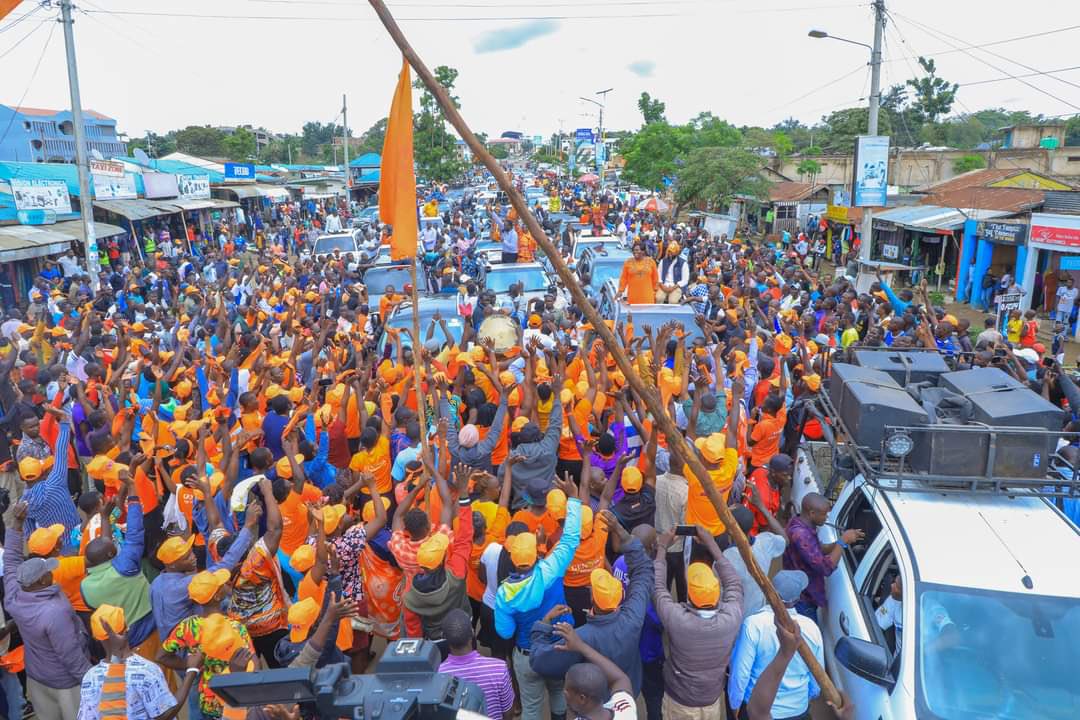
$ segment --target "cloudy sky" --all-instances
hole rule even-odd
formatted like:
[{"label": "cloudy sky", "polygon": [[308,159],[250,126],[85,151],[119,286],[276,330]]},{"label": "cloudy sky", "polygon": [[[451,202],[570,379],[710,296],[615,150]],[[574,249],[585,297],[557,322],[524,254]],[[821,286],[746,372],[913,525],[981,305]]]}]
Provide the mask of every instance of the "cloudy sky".
[{"label": "cloudy sky", "polygon": [[[811,123],[834,109],[865,103],[869,89],[868,50],[845,43],[807,38],[810,27],[869,44],[873,39],[870,4],[829,0],[392,0],[389,5],[429,67],[447,63],[461,71],[456,91],[472,128],[493,134],[512,129],[538,135],[596,125],[596,107],[578,99],[609,88],[605,126],[633,130],[641,124],[635,101],[643,90],[666,101],[670,120],[683,122],[705,109],[736,124],[770,124],[792,116]],[[197,124],[257,124],[278,132],[298,131],[305,120],[333,120],[343,92],[348,94],[350,127],[358,134],[387,112],[401,58],[365,0],[188,0],[184,3],[131,0],[77,0],[76,39],[84,105],[117,118],[121,129],[132,136]],[[1057,115],[1080,111],[1080,70],[1074,49],[1080,39],[1080,4],[1050,0],[1026,0],[1021,11],[980,0],[890,0],[882,86],[915,76],[917,54],[935,56],[940,76],[963,84],[954,113],[996,106]],[[26,0],[0,26],[0,104],[63,108],[69,105],[62,28],[49,20],[56,12]]]}]

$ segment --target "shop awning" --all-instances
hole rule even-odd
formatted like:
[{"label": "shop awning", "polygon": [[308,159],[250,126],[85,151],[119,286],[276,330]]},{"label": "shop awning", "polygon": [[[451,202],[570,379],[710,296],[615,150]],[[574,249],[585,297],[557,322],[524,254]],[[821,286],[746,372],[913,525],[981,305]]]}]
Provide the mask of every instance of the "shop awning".
[{"label": "shop awning", "polygon": [[278,201],[290,199],[290,195],[287,189],[261,183],[250,183],[242,185],[232,185],[218,186],[217,189],[221,189],[229,191],[235,194],[238,199],[246,199],[259,197],[263,197]]},{"label": "shop awning", "polygon": [[915,231],[931,233],[949,232],[961,228],[966,220],[986,220],[1015,214],[1005,211],[953,208],[928,205],[902,207],[877,213],[873,217],[874,222],[887,222]]},{"label": "shop awning", "polygon": [[[50,226],[50,230],[55,230],[71,236],[80,241],[85,242],[85,237],[84,228],[81,220],[68,221],[58,222]],[[98,221],[94,221],[94,225],[96,237],[100,239],[128,233],[128,229],[118,226]]]},{"label": "shop awning", "polygon": [[212,203],[212,209],[226,209],[239,207],[239,203],[234,201],[216,198],[212,198],[206,201]]},{"label": "shop awning", "polygon": [[55,254],[59,253],[70,248],[71,242],[75,239],[72,235],[50,229],[46,230],[33,226],[15,225],[0,227],[0,262],[10,262]]},{"label": "shop awning", "polygon": [[292,197],[286,188],[259,184],[257,183],[255,187],[260,197],[265,197],[275,201],[286,201]]},{"label": "shop awning", "polygon": [[180,208],[170,202],[141,199],[123,199],[121,200],[102,200],[94,202],[94,206],[121,216],[131,221],[139,221],[158,216],[173,214],[180,212]]},{"label": "shop awning", "polygon": [[245,199],[258,197],[259,195],[256,185],[252,183],[241,185],[224,185],[213,188],[219,190],[225,190],[235,194],[238,199]]},{"label": "shop awning", "polygon": [[169,203],[174,205],[185,211],[191,211],[214,208],[217,207],[210,199],[170,199]]}]

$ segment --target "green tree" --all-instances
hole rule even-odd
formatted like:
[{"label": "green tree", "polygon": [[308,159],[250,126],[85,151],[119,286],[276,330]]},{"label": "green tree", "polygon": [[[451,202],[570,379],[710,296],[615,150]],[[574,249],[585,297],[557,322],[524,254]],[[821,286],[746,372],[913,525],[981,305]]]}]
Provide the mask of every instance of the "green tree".
[{"label": "green tree", "polygon": [[169,133],[165,135],[160,135],[148,131],[145,136],[141,137],[133,138],[128,141],[128,153],[132,155],[135,149],[142,149],[150,158],[159,158],[172,153],[177,150],[174,133]]},{"label": "green tree", "polygon": [[1066,146],[1075,146],[1080,145],[1080,115],[1074,115],[1066,120],[1066,133],[1065,142]]},{"label": "green tree", "polygon": [[800,177],[809,177],[809,181],[812,185],[815,181],[816,177],[821,171],[821,164],[817,161],[810,158],[806,158],[799,163],[796,170]]},{"label": "green tree", "polygon": [[232,134],[226,136],[222,142],[222,146],[225,156],[232,160],[238,160],[242,161],[255,157],[257,150],[257,142],[254,134],[245,128],[237,127]]},{"label": "green tree", "polygon": [[920,56],[917,61],[925,73],[925,77],[910,79],[905,83],[915,91],[915,97],[912,103],[912,109],[923,122],[936,123],[938,117],[948,114],[953,104],[959,86],[955,83],[950,83],[941,78],[936,76],[936,68],[934,60]]},{"label": "green tree", "polygon": [[190,126],[175,133],[175,139],[176,151],[200,157],[221,157],[225,156],[224,143],[225,136],[223,132],[214,128],[198,126]]},{"label": "green tree", "polygon": [[968,172],[972,170],[981,169],[986,167],[986,160],[982,155],[976,154],[967,154],[956,159],[953,164],[953,171],[957,174]]},{"label": "green tree", "polygon": [[502,160],[508,158],[509,154],[508,150],[502,145],[496,145],[488,147],[489,152],[495,159]]},{"label": "green tree", "polygon": [[[868,108],[860,107],[837,110],[822,119],[823,128],[824,132],[820,142],[815,134],[815,141],[827,152],[850,154],[854,152],[856,136],[868,134]],[[883,135],[891,135],[891,125],[888,115],[882,114],[879,118],[878,134]]]},{"label": "green tree", "polygon": [[660,122],[666,122],[665,114],[666,104],[658,99],[652,98],[648,92],[642,92],[639,98],[637,105],[639,110],[642,114],[645,124],[650,124]]},{"label": "green tree", "polygon": [[674,127],[665,122],[646,124],[639,132],[625,142],[621,153],[625,161],[623,176],[629,181],[642,187],[655,190],[662,186],[664,178],[676,176],[680,161],[684,158],[689,148],[689,140],[692,132],[684,127]]},{"label": "green tree", "polygon": [[[465,164],[457,150],[456,138],[447,131],[437,101],[418,79],[413,86],[422,90],[419,113],[414,114],[414,156],[418,177],[424,180],[438,182],[450,182],[461,177],[465,170]],[[451,93],[459,73],[456,69],[439,65],[434,71],[435,78],[445,90],[456,107],[460,107],[459,99]]]},{"label": "green tree", "polygon": [[721,207],[738,195],[747,195],[765,199],[768,193],[768,183],[760,174],[765,161],[758,153],[743,147],[701,147],[691,151],[679,173],[675,194],[677,204],[676,215],[682,207],[689,204],[704,203],[710,207]]},{"label": "green tree", "polygon": [[792,154],[794,150],[794,142],[784,131],[774,131],[772,134],[772,142],[771,147],[779,158],[784,158]]},{"label": "green tree", "polygon": [[690,147],[732,147],[743,143],[744,137],[738,128],[715,116],[710,112],[700,112],[684,129]]},{"label": "green tree", "polygon": [[284,163],[297,162],[301,156],[301,137],[293,135],[287,135],[274,140],[260,153],[260,157],[264,162],[271,163]]},{"label": "green tree", "polygon": [[332,152],[327,151],[327,147],[332,141],[335,136],[341,137],[342,131],[342,126],[332,123],[325,124],[317,121],[305,123],[302,128],[301,147],[304,155],[310,159],[331,157]]},{"label": "green tree", "polygon": [[359,154],[372,152],[381,154],[384,142],[386,130],[387,118],[384,117],[378,121],[360,136],[360,144],[358,148]]}]

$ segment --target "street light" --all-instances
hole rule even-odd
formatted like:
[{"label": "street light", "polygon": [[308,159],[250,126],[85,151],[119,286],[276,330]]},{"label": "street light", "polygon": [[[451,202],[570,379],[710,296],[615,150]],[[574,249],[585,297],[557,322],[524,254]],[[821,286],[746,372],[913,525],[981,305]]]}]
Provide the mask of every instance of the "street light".
[{"label": "street light", "polygon": [[873,53],[874,49],[871,45],[857,41],[828,34],[826,31],[818,29],[811,29],[808,34],[809,37],[817,39],[822,39],[826,38],[861,46],[867,48]]},{"label": "street light", "polygon": [[603,117],[606,101],[606,95],[614,90],[611,88],[594,93],[602,97],[602,101],[599,101],[579,95],[579,99],[596,105],[600,108],[599,115],[599,123],[600,145],[603,160],[599,160],[602,156],[598,154],[599,185],[602,190],[604,183],[604,165],[606,162],[606,148],[604,134]]}]

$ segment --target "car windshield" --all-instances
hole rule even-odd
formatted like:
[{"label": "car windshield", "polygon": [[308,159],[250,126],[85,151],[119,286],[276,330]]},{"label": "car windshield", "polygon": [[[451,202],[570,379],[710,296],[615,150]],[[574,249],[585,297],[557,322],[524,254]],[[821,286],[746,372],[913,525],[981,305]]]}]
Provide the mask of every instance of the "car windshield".
[{"label": "car windshield", "polygon": [[[456,344],[460,342],[464,332],[464,320],[455,314],[448,314],[444,309],[442,316]],[[407,328],[411,330],[412,326],[412,313],[408,310],[403,310],[392,317],[386,326],[400,330]],[[433,309],[422,308],[419,316],[420,328],[427,328],[430,324],[434,313]],[[400,333],[403,346],[410,347],[412,342],[408,333]],[[444,340],[441,330],[436,327],[434,338],[440,340]],[[385,344],[388,335],[384,334],[380,346]]]},{"label": "car windshield", "polygon": [[354,252],[356,248],[352,235],[341,235],[339,236],[325,236],[317,239],[314,249],[314,254],[324,254],[331,253],[334,249],[344,252]]},{"label": "car windshield", "polygon": [[934,717],[961,720],[988,718],[1041,718],[1053,720],[1080,717],[1080,685],[1075,679],[1076,648],[1080,645],[1080,600],[1023,594],[936,588],[923,591],[919,599],[917,623],[918,643],[918,683],[921,689],[921,702]]},{"label": "car windshield", "polygon": [[591,287],[600,288],[609,280],[618,280],[621,274],[623,265],[623,261],[619,261],[615,262],[606,260],[602,261],[597,260],[592,263],[591,283]]},{"label": "car windshield", "polygon": [[512,267],[505,271],[498,271],[494,270],[488,273],[485,280],[486,287],[496,293],[503,293],[508,291],[511,284],[519,282],[523,283],[523,288],[525,292],[546,290],[550,286],[550,282],[544,272],[538,268],[524,270]]},{"label": "car windshield", "polygon": [[590,242],[583,240],[579,240],[576,245],[574,251],[575,260],[580,258],[585,249],[591,249],[598,250],[601,248],[608,248],[617,247],[618,243],[617,239],[612,238],[601,241],[594,241]]},{"label": "car windshield", "polygon": [[693,312],[688,308],[684,311],[682,307],[677,308],[673,305],[671,309],[653,310],[646,310],[632,305],[628,307],[633,317],[633,328],[635,336],[643,336],[645,326],[658,328],[671,321],[681,324],[687,338],[688,345],[694,339],[703,336],[702,331],[695,321]]},{"label": "car windshield", "polygon": [[409,267],[374,267],[367,270],[364,276],[364,283],[367,287],[370,295],[380,295],[384,294],[386,286],[391,285],[399,292],[403,290],[405,284],[411,283],[411,273]]}]

